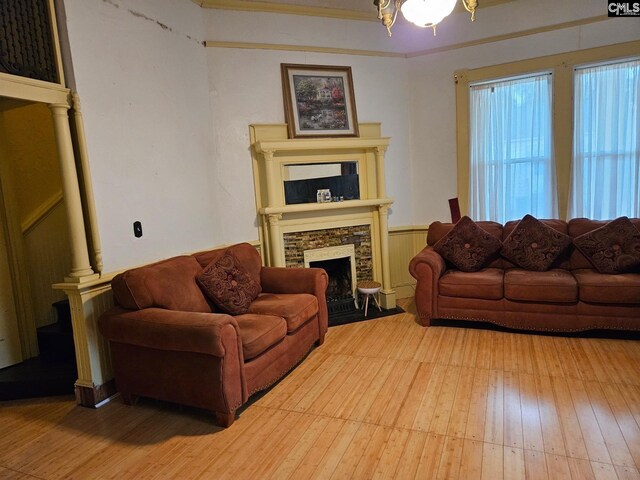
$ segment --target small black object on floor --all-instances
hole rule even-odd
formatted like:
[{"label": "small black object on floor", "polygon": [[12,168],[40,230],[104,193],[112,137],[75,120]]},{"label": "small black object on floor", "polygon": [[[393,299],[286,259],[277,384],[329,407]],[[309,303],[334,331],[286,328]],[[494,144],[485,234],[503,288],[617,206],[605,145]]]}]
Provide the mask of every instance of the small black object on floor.
[{"label": "small black object on floor", "polygon": [[361,321],[375,319],[397,314],[404,313],[404,309],[397,307],[390,309],[383,309],[380,311],[374,306],[370,304],[368,310],[367,316],[365,317],[363,309],[354,309],[346,313],[342,313],[331,315],[330,314],[328,323],[330,327],[342,325]]}]

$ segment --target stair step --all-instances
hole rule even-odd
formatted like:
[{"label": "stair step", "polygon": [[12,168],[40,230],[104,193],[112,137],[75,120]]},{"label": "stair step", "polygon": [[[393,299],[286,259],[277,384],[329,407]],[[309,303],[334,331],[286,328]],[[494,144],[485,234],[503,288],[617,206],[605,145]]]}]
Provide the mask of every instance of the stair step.
[{"label": "stair step", "polygon": [[75,350],[73,334],[57,322],[53,324],[44,326],[37,329],[37,336],[39,349],[41,357],[46,360],[52,362],[57,362],[59,361],[66,362],[75,360]]},{"label": "stair step", "polygon": [[70,307],[69,300],[67,298],[53,303],[52,306],[55,309],[58,323],[61,329],[65,331],[71,332],[72,330],[71,312]]}]

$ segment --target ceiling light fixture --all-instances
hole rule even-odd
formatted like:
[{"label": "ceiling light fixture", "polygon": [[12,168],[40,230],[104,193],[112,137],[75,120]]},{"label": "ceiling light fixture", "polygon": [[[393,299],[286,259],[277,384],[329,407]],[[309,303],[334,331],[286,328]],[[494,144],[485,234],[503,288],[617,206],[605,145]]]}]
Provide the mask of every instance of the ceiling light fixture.
[{"label": "ceiling light fixture", "polygon": [[[457,0],[374,0],[373,4],[377,7],[378,13],[378,18],[386,28],[388,32],[388,36],[391,36],[391,30],[396,20],[399,11],[401,10],[405,18],[410,22],[420,27],[432,27],[435,36],[436,30],[436,25],[452,12],[456,4]],[[461,0],[464,7],[471,15],[471,20],[475,21],[475,11],[478,5],[478,0]]]}]

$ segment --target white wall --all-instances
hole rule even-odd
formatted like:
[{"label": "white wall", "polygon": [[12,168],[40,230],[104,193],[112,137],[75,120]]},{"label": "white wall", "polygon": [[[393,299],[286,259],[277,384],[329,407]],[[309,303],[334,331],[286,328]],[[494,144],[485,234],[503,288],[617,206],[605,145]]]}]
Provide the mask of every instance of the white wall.
[{"label": "white wall", "polygon": [[[214,172],[210,138],[211,112],[208,100],[208,87],[201,8],[188,0],[64,0],[76,88],[81,96],[106,272],[185,252],[201,249],[220,243],[219,228],[221,221],[212,188]],[[144,237],[134,238],[132,224],[136,219],[142,222]]]},{"label": "white wall", "polygon": [[[248,128],[249,124],[284,123],[284,112],[280,63],[332,65],[350,66],[352,70],[358,122],[382,122],[382,135],[391,137],[391,144],[385,158],[387,194],[395,199],[389,220],[391,226],[411,224],[413,220],[411,192],[405,187],[411,176],[409,140],[409,91],[408,63],[405,58],[224,48],[207,48],[213,119],[214,157],[219,159],[216,181],[217,202],[223,212],[234,211],[233,221],[225,222],[223,236],[225,243],[256,238],[256,216]],[[319,41],[335,47],[363,48],[367,47],[356,34],[348,44],[344,38],[351,28],[369,28],[364,32],[372,38],[381,36],[386,41],[386,32],[378,30],[379,25],[367,22],[351,22],[295,16],[217,10],[208,12],[209,40],[238,41],[243,38],[240,32],[248,32],[244,41],[263,43],[281,43],[286,40],[297,45],[311,45]]]},{"label": "white wall", "polygon": [[[457,196],[456,135],[456,119],[454,74],[456,70],[476,68],[583,49],[625,42],[640,39],[640,32],[637,21],[629,23],[628,18],[613,18],[606,21],[498,42],[407,59],[410,66],[410,116],[412,128],[413,172],[412,186],[415,224],[427,224],[436,220],[445,221],[451,219],[447,199]],[[538,16],[546,18],[554,10],[549,7],[536,11],[525,12],[512,18],[520,19],[524,17],[532,18],[535,25]],[[516,5],[504,5],[511,10]],[[584,2],[585,7],[593,1]],[[493,19],[492,24],[500,19]]]},{"label": "white wall", "polygon": [[216,175],[217,202],[222,211],[233,212],[233,221],[224,222],[223,239],[225,243],[257,237],[255,225],[256,215],[248,125],[256,123],[284,123],[284,112],[280,71],[280,63],[335,65],[349,65],[352,69],[358,121],[363,122],[382,122],[382,135],[391,137],[391,144],[385,157],[387,194],[395,199],[389,221],[391,225],[406,225],[412,222],[411,194],[405,185],[410,176],[408,107],[409,108],[407,65],[404,59],[273,51],[208,48],[210,82],[212,90],[212,109],[215,113],[213,128],[215,157],[221,160]]},{"label": "white wall", "polygon": [[[76,87],[82,97],[106,272],[218,244],[258,239],[248,128],[251,124],[284,122],[280,63],[347,65],[352,68],[359,122],[381,122],[383,135],[392,137],[385,163],[388,195],[396,199],[390,214],[390,226],[422,224],[450,218],[446,199],[456,195],[455,97],[453,71],[637,39],[640,35],[635,19],[617,19],[413,58],[228,48],[200,46],[202,40],[274,43],[395,52],[412,52],[606,14],[601,0],[544,0],[509,3],[479,10],[477,22],[471,24],[466,13],[453,14],[438,27],[438,35],[410,26],[400,17],[390,40],[379,23],[286,15],[202,9],[189,0],[64,0]],[[141,220],[145,234],[140,240],[133,237],[132,221]]]}]

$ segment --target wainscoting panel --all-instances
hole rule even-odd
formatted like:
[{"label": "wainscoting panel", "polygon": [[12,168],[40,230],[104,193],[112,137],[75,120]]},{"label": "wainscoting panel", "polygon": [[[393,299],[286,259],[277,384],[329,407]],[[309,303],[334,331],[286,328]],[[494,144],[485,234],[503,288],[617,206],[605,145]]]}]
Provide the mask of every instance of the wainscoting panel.
[{"label": "wainscoting panel", "polygon": [[389,248],[391,280],[392,286],[396,293],[397,298],[413,297],[415,289],[415,279],[409,274],[408,267],[410,261],[426,244],[427,226],[407,226],[405,227],[393,227],[389,229]]},{"label": "wainscoting panel", "polygon": [[30,225],[24,233],[26,260],[30,281],[33,308],[36,328],[56,322],[56,316],[51,304],[65,298],[64,292],[51,289],[53,284],[63,281],[65,276],[70,270],[71,261],[70,257],[67,222],[63,201],[60,201],[47,212],[36,222]]}]

